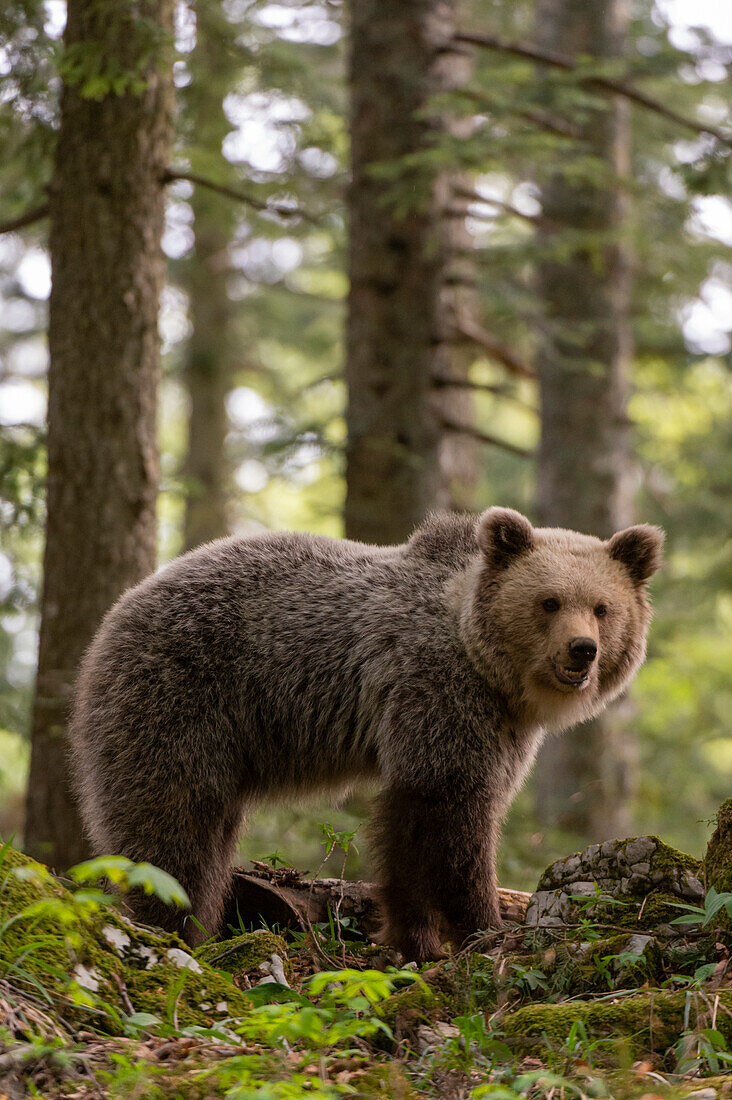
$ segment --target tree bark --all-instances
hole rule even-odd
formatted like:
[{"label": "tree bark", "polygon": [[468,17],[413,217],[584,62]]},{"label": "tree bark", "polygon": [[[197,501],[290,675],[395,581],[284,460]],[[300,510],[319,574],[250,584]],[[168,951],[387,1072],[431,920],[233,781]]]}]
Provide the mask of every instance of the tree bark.
[{"label": "tree bark", "polygon": [[[540,193],[544,216],[538,233],[542,259],[538,267],[538,287],[544,311],[537,357],[541,399],[541,437],[538,461],[538,511],[541,524],[571,528],[605,538],[631,522],[631,463],[626,406],[632,343],[630,323],[630,269],[623,234],[625,199],[622,179],[629,174],[630,132],[628,104],[618,98],[587,112],[581,124],[581,142]],[[539,808],[545,821],[557,819],[592,840],[626,833],[631,775],[628,735],[622,731],[621,709],[614,707],[599,719],[545,745],[537,770]],[[622,57],[629,16],[626,0],[598,4],[591,0],[540,0],[537,15],[537,44],[541,50],[609,58]],[[599,173],[583,178],[581,157],[593,157]]]},{"label": "tree bark", "polygon": [[[438,116],[425,113],[431,95],[454,86],[465,60],[445,49],[453,32],[454,0],[353,0],[351,7],[351,51],[350,60],[352,180],[348,196],[350,227],[346,375],[348,388],[345,529],[348,537],[374,543],[401,542],[442,497],[440,401],[433,391],[432,376],[449,374],[448,321],[444,283],[447,254],[444,215],[450,200],[450,178],[416,161],[444,124]],[[384,166],[391,166],[394,175],[377,175]]]},{"label": "tree bark", "polygon": [[[122,591],[154,569],[158,467],[156,422],[159,363],[158,308],[163,272],[160,244],[164,209],[162,176],[167,163],[172,99],[171,65],[167,56],[173,28],[173,0],[142,0],[134,10],[90,0],[70,0],[64,41],[67,66],[61,101],[61,121],[50,196],[52,285],[50,301],[47,512],[39,655],[34,704],[25,843],[30,852],[59,870],[83,857],[87,852],[69,783],[66,740],[67,713],[78,662],[104,614]],[[111,90],[109,78],[122,73],[126,86]],[[96,85],[87,83],[87,69],[100,75]]]},{"label": "tree bark", "polygon": [[[192,329],[187,348],[183,379],[189,398],[188,440],[184,466],[185,488],[184,549],[188,549],[229,533],[230,472],[226,452],[227,419],[226,402],[233,374],[233,310],[227,286],[230,269],[229,250],[237,217],[229,200],[197,186],[191,201],[195,242],[192,256],[185,263],[183,281],[189,297]],[[229,41],[234,33],[219,4],[202,3],[197,7],[196,42],[190,61],[192,80],[186,94],[189,124],[203,157],[220,156],[221,144],[230,127],[223,110],[223,97],[231,89],[241,64]],[[194,172],[199,166],[195,149],[191,159]]]}]

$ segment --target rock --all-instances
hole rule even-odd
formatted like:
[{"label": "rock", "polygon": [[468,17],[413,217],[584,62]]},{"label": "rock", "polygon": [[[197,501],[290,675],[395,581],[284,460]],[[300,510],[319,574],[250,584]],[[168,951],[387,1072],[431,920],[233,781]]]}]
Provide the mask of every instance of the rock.
[{"label": "rock", "polygon": [[644,953],[646,949],[653,941],[651,935],[635,934],[630,936],[624,948],[624,952],[640,955]]},{"label": "rock", "polygon": [[77,983],[84,988],[93,992],[97,992],[100,987],[101,974],[79,963],[74,968],[72,972],[72,976]]},{"label": "rock", "polygon": [[259,965],[259,969],[264,971],[268,976],[262,979],[259,984],[263,984],[269,982],[276,982],[289,988],[289,983],[285,974],[282,958],[274,952],[268,961],[263,962]]},{"label": "rock", "polygon": [[102,929],[102,935],[107,941],[120,955],[124,954],[124,949],[131,945],[131,940],[129,935],[125,931],[106,924]]},{"label": "rock", "polygon": [[571,894],[575,896],[584,897],[596,897],[597,895],[596,883],[593,881],[579,881],[571,883]]},{"label": "rock", "polygon": [[580,859],[577,854],[566,859],[563,864],[563,874],[566,876],[572,876],[579,870],[581,863]]},{"label": "rock", "polygon": [[420,1055],[431,1049],[438,1047],[451,1040],[459,1037],[459,1029],[453,1025],[441,1022],[436,1022],[430,1025],[423,1024],[418,1026],[416,1030],[417,1044],[417,1050]]},{"label": "rock", "polygon": [[176,948],[171,948],[166,951],[166,957],[177,967],[181,969],[189,969],[197,973],[203,973],[202,967],[192,956],[182,949]]},{"label": "rock", "polygon": [[[704,896],[700,862],[670,847],[653,835],[613,841],[591,845],[583,851],[551,865],[542,876],[527,909],[526,922],[535,927],[557,927],[559,923],[577,923],[581,911],[599,922],[618,924],[621,910],[607,904],[608,900],[620,901],[637,910],[632,919],[636,920],[642,904],[651,896],[659,902],[665,898],[662,914],[657,903],[644,907],[641,927],[652,927],[671,920],[674,914],[667,902],[680,898],[696,905]],[[579,897],[591,898],[599,892],[598,904],[590,909],[573,899]],[[730,833],[732,837],[732,809],[730,815]],[[603,894],[606,903],[603,910]]]},{"label": "rock", "polygon": [[628,841],[625,845],[624,852],[625,858],[630,865],[642,862],[649,863],[657,849],[657,840],[653,837],[641,837]]},{"label": "rock", "polygon": [[706,891],[701,879],[687,871],[683,873],[680,877],[679,883],[681,895],[686,898],[691,900],[700,901],[704,899]]}]

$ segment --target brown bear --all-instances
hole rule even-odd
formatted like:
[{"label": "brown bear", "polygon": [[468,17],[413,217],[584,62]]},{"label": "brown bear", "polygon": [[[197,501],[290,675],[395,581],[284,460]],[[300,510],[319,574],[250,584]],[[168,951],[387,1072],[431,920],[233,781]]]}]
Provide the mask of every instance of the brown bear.
[{"label": "brown bear", "polygon": [[256,803],[324,789],[342,790],[367,777],[382,781],[372,828],[385,921],[384,939],[410,959],[425,960],[441,954],[440,929],[454,942],[500,923],[495,870],[499,825],[544,736],[594,716],[627,685],[644,658],[650,611],[645,584],[659,564],[663,533],[650,525],[631,527],[607,541],[562,529],[537,529],[514,510],[492,507],[481,516],[451,515],[429,518],[404,545],[382,548],[299,533],[225,538],[186,554],[126,593],[108,613],[81,666],[72,723],[73,751],[83,813],[96,850],[152,862],[174,875],[189,893],[196,922],[148,897],[136,900],[137,916],[151,923],[181,930],[190,944],[217,930],[230,881],[231,855],[244,813]]}]

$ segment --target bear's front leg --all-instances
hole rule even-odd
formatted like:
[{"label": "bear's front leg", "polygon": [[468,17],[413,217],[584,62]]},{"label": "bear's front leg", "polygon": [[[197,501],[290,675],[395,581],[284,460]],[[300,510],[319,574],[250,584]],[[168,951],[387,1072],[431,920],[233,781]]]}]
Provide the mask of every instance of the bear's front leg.
[{"label": "bear's front leg", "polygon": [[440,925],[446,922],[452,940],[459,944],[477,931],[501,926],[495,866],[498,823],[485,792],[466,787],[463,779],[440,784],[439,790],[390,785],[380,795],[373,827],[380,872],[381,899],[385,912],[384,940],[399,949],[410,960],[423,961],[444,956],[439,934]]}]

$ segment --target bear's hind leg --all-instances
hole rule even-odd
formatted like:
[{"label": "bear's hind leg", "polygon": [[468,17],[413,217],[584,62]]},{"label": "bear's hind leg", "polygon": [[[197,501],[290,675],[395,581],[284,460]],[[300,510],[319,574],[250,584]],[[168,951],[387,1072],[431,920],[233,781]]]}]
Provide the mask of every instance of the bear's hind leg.
[{"label": "bear's hind leg", "polygon": [[232,857],[242,814],[242,803],[238,799],[227,808],[219,804],[214,808],[201,799],[192,799],[187,812],[174,820],[163,814],[143,822],[125,822],[124,832],[114,827],[103,845],[106,852],[125,855],[136,862],[149,862],[173,876],[185,890],[191,903],[190,909],[166,905],[158,898],[138,890],[131,892],[127,899],[136,920],[179,933],[189,945],[194,946],[203,942],[219,931],[232,874]]}]

